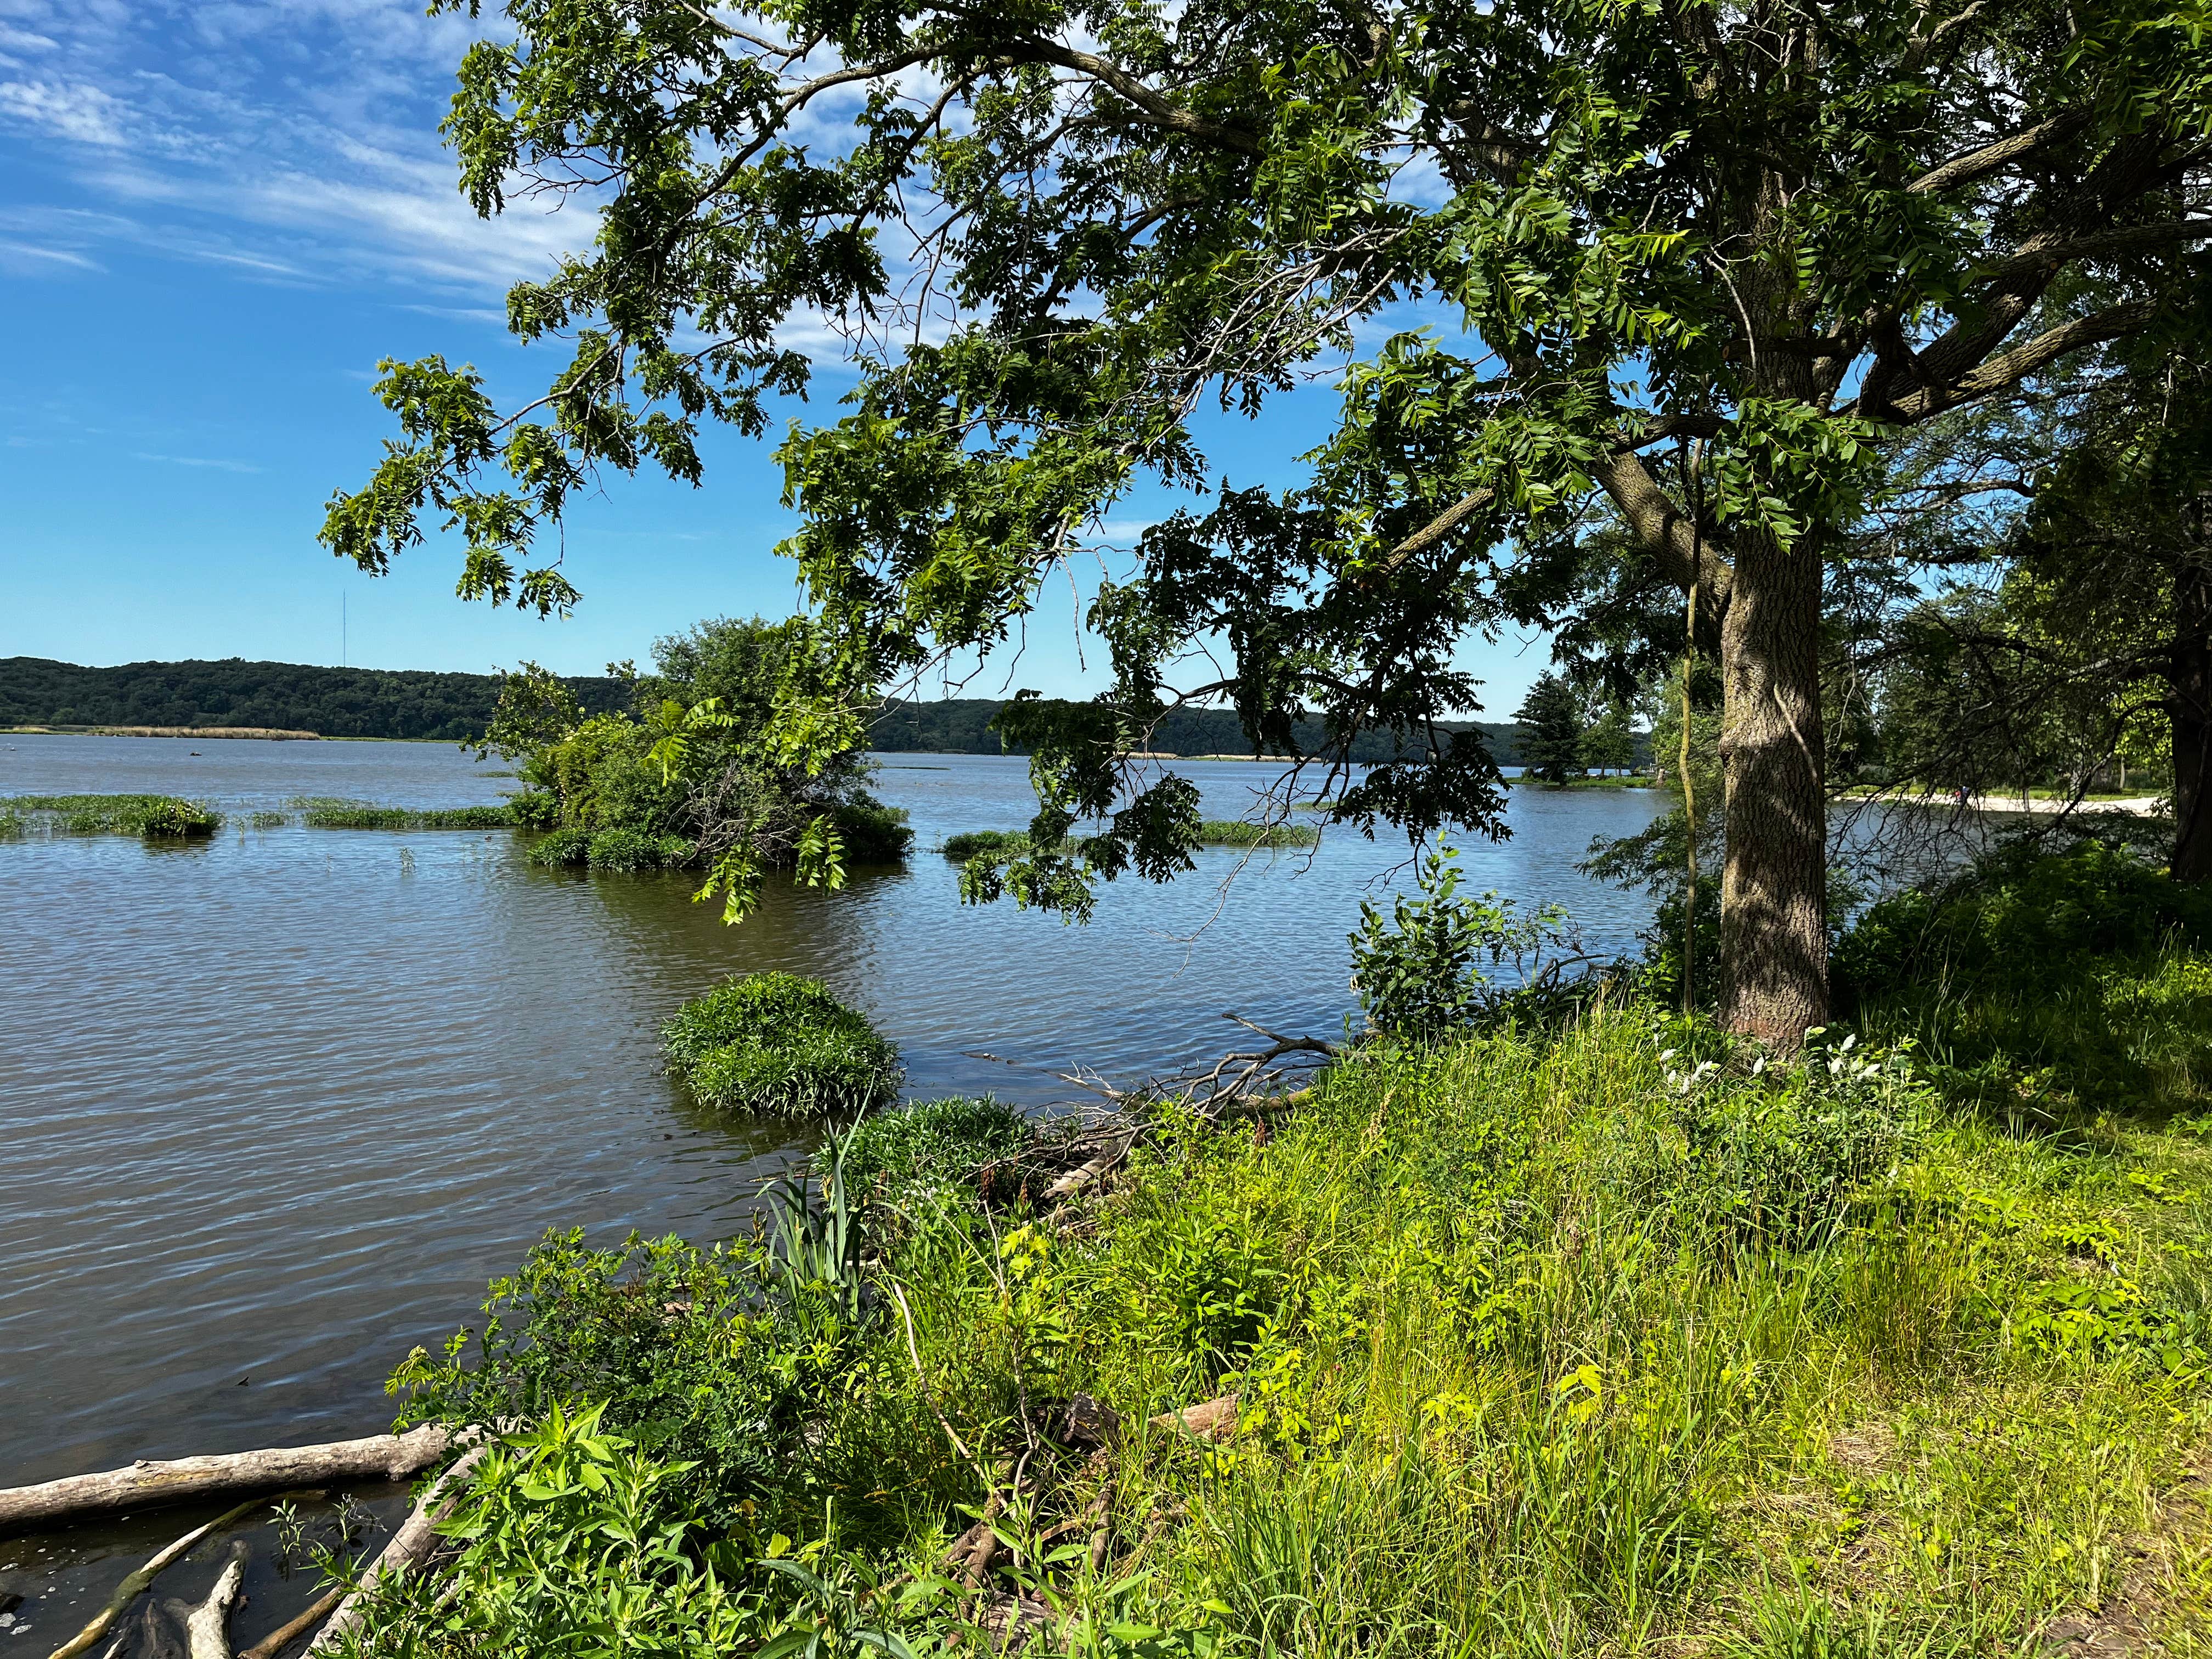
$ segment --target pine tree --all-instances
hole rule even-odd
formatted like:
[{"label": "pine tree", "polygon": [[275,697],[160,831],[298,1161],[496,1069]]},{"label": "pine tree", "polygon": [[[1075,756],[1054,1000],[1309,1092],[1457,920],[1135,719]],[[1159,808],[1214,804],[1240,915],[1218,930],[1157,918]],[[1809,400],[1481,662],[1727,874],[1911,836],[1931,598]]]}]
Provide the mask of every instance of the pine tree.
[{"label": "pine tree", "polygon": [[1583,724],[1580,702],[1573,689],[1556,673],[1547,672],[1537,679],[1516,716],[1522,727],[1521,755],[1528,775],[1554,784],[1563,784],[1583,770],[1582,754]]}]

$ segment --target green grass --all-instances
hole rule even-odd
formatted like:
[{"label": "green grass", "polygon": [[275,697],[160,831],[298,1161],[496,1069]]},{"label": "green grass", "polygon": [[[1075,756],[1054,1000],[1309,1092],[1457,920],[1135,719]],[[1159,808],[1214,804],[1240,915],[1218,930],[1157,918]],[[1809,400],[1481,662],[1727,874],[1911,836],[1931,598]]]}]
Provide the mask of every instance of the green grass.
[{"label": "green grass", "polygon": [[309,828],[342,830],[480,830],[514,827],[515,819],[507,805],[483,805],[444,809],[411,809],[354,802],[318,801],[305,809],[301,820]]},{"label": "green grass", "polygon": [[669,1067],[704,1102],[763,1115],[799,1117],[866,1110],[890,1098],[900,1078],[896,1054],[859,1012],[841,1004],[820,983],[787,973],[763,973],[732,979],[684,1006],[663,1029]]},{"label": "green grass", "polygon": [[204,803],[174,797],[142,794],[102,795],[78,794],[53,796],[24,796],[0,799],[0,810],[38,825],[72,834],[117,833],[155,840],[204,838],[211,836],[222,822],[222,815]]},{"label": "green grass", "polygon": [[[672,1242],[598,1254],[554,1238],[490,1304],[507,1322],[479,1358],[409,1362],[419,1414],[461,1424],[522,1407],[544,1421],[533,1467],[553,1467],[562,1401],[639,1442],[609,1456],[740,1607],[709,1644],[692,1581],[656,1593],[668,1647],[749,1651],[785,1632],[870,1626],[980,1656],[987,1600],[944,1582],[943,1549],[1017,1469],[1026,1481],[991,1587],[1048,1598],[1079,1621],[1036,1650],[1166,1656],[1765,1656],[1769,1659],[2212,1650],[2212,962],[2192,945],[2198,896],[2087,849],[2064,860],[1985,870],[1954,894],[1877,907],[1838,961],[1862,988],[1856,1021],[1784,1064],[1632,997],[1554,1025],[1495,1024],[1434,1048],[1361,1045],[1267,1123],[1198,1124],[1169,1112],[1102,1188],[1051,1214],[969,1177],[1028,1132],[1007,1108],[952,1100],[867,1118],[848,1139],[843,1182],[768,1239],[704,1253]],[[769,1036],[768,1005],[828,1002],[817,986],[726,986],[671,1024],[672,1056]],[[521,1544],[482,1585],[421,1589],[421,1620],[477,1619],[496,1638],[509,1591],[548,1562]],[[1146,1425],[1158,1413],[1234,1394],[1233,1435],[1210,1443]],[[543,1536],[556,1514],[504,1485],[478,1518],[515,1540]],[[1099,1400],[1126,1425],[1106,1449],[1064,1443],[1064,1401]],[[586,1552],[560,1567],[580,1606],[629,1581]],[[817,1589],[758,1564],[769,1555],[805,1561]]]}]

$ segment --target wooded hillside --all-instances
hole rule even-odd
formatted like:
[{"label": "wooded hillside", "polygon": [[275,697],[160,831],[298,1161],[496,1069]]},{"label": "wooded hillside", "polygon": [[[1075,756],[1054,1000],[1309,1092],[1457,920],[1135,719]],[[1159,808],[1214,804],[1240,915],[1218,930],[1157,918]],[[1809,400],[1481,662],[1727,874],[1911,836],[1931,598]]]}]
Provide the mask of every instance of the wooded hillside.
[{"label": "wooded hillside", "polygon": [[[241,660],[143,662],[94,668],[27,657],[0,659],[0,725],[205,726],[255,726],[316,732],[328,737],[464,739],[483,733],[496,701],[499,681],[492,675],[350,668]],[[605,678],[578,678],[567,681],[588,713],[607,712],[623,705],[629,695],[623,681]]]}]

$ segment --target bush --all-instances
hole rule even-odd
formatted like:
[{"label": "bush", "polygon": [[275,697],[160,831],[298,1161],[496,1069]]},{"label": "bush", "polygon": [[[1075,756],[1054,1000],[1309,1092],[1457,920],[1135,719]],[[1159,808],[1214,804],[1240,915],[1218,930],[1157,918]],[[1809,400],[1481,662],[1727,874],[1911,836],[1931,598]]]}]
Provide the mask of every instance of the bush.
[{"label": "bush", "polygon": [[608,830],[590,836],[586,860],[592,870],[603,872],[629,873],[665,868],[680,867],[696,857],[696,844],[677,836],[653,836],[629,830]]},{"label": "bush", "polygon": [[532,862],[547,867],[581,866],[586,862],[592,839],[592,832],[580,826],[555,830],[541,837],[532,846],[528,855]]},{"label": "bush", "polygon": [[2092,957],[2148,952],[2171,940],[2191,945],[2212,936],[2212,890],[2183,885],[2125,851],[2088,840],[2062,854],[2038,856],[2027,848],[2007,849],[1984,860],[1941,888],[1897,894],[1872,906],[1838,945],[1832,964],[1838,993],[1845,1000],[1906,986],[2045,985],[2075,975]]},{"label": "bush", "polygon": [[722,1532],[744,1525],[744,1504],[765,1503],[801,1457],[811,1367],[783,1350],[775,1325],[754,1316],[774,1275],[766,1253],[742,1243],[708,1251],[673,1237],[649,1242],[633,1236],[620,1249],[588,1249],[580,1230],[550,1232],[530,1252],[518,1274],[493,1283],[483,1310],[491,1316],[470,1364],[460,1363],[465,1342],[452,1344],[440,1362],[418,1349],[396,1371],[392,1386],[410,1395],[403,1423],[442,1422],[457,1428],[503,1419],[539,1422],[561,1404],[590,1401],[603,1407],[606,1427],[647,1440],[659,1456],[687,1465],[675,1492],[684,1511]]},{"label": "bush", "polygon": [[1030,839],[1025,831],[985,830],[957,833],[944,840],[940,850],[948,860],[964,864],[978,855],[988,854],[999,863],[1029,855]]},{"label": "bush", "polygon": [[550,791],[532,788],[524,790],[510,798],[507,806],[514,823],[519,827],[538,830],[551,830],[558,824],[560,815],[560,799]]},{"label": "bush", "polygon": [[687,1004],[664,1029],[668,1064],[702,1101],[769,1115],[795,1116],[868,1109],[893,1095],[900,1075],[895,1048],[877,1035],[864,1016],[838,1002],[823,985],[793,974],[771,972],[735,978]]},{"label": "bush", "polygon": [[848,863],[858,865],[876,865],[896,862],[903,858],[914,840],[906,810],[886,806],[867,796],[836,807],[834,815]]},{"label": "bush", "polygon": [[855,1194],[892,1200],[917,1188],[969,1182],[980,1165],[1020,1151],[1035,1138],[1031,1124],[1015,1109],[988,1096],[915,1103],[862,1120],[844,1139],[839,1155],[847,1187]]}]

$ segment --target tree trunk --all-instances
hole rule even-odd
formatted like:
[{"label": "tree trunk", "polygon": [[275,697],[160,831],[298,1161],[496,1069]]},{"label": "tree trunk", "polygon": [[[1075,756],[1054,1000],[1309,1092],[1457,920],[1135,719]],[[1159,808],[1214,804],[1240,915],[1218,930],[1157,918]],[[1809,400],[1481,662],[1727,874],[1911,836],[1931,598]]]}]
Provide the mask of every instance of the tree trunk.
[{"label": "tree trunk", "polygon": [[2175,580],[2175,640],[2170,660],[2168,707],[2171,722],[2175,840],[2170,872],[2179,882],[2212,880],[2212,803],[2206,800],[2205,775],[2212,759],[2212,570],[2193,562],[2177,570]]},{"label": "tree trunk", "polygon": [[1726,1028],[1789,1050],[1798,1048],[1808,1028],[1826,1018],[1825,758],[1819,670],[1822,568],[1815,536],[1808,532],[1786,550],[1770,535],[1752,532],[1737,541],[1732,593],[1722,629],[1726,845],[1721,906],[1721,1018]]}]

